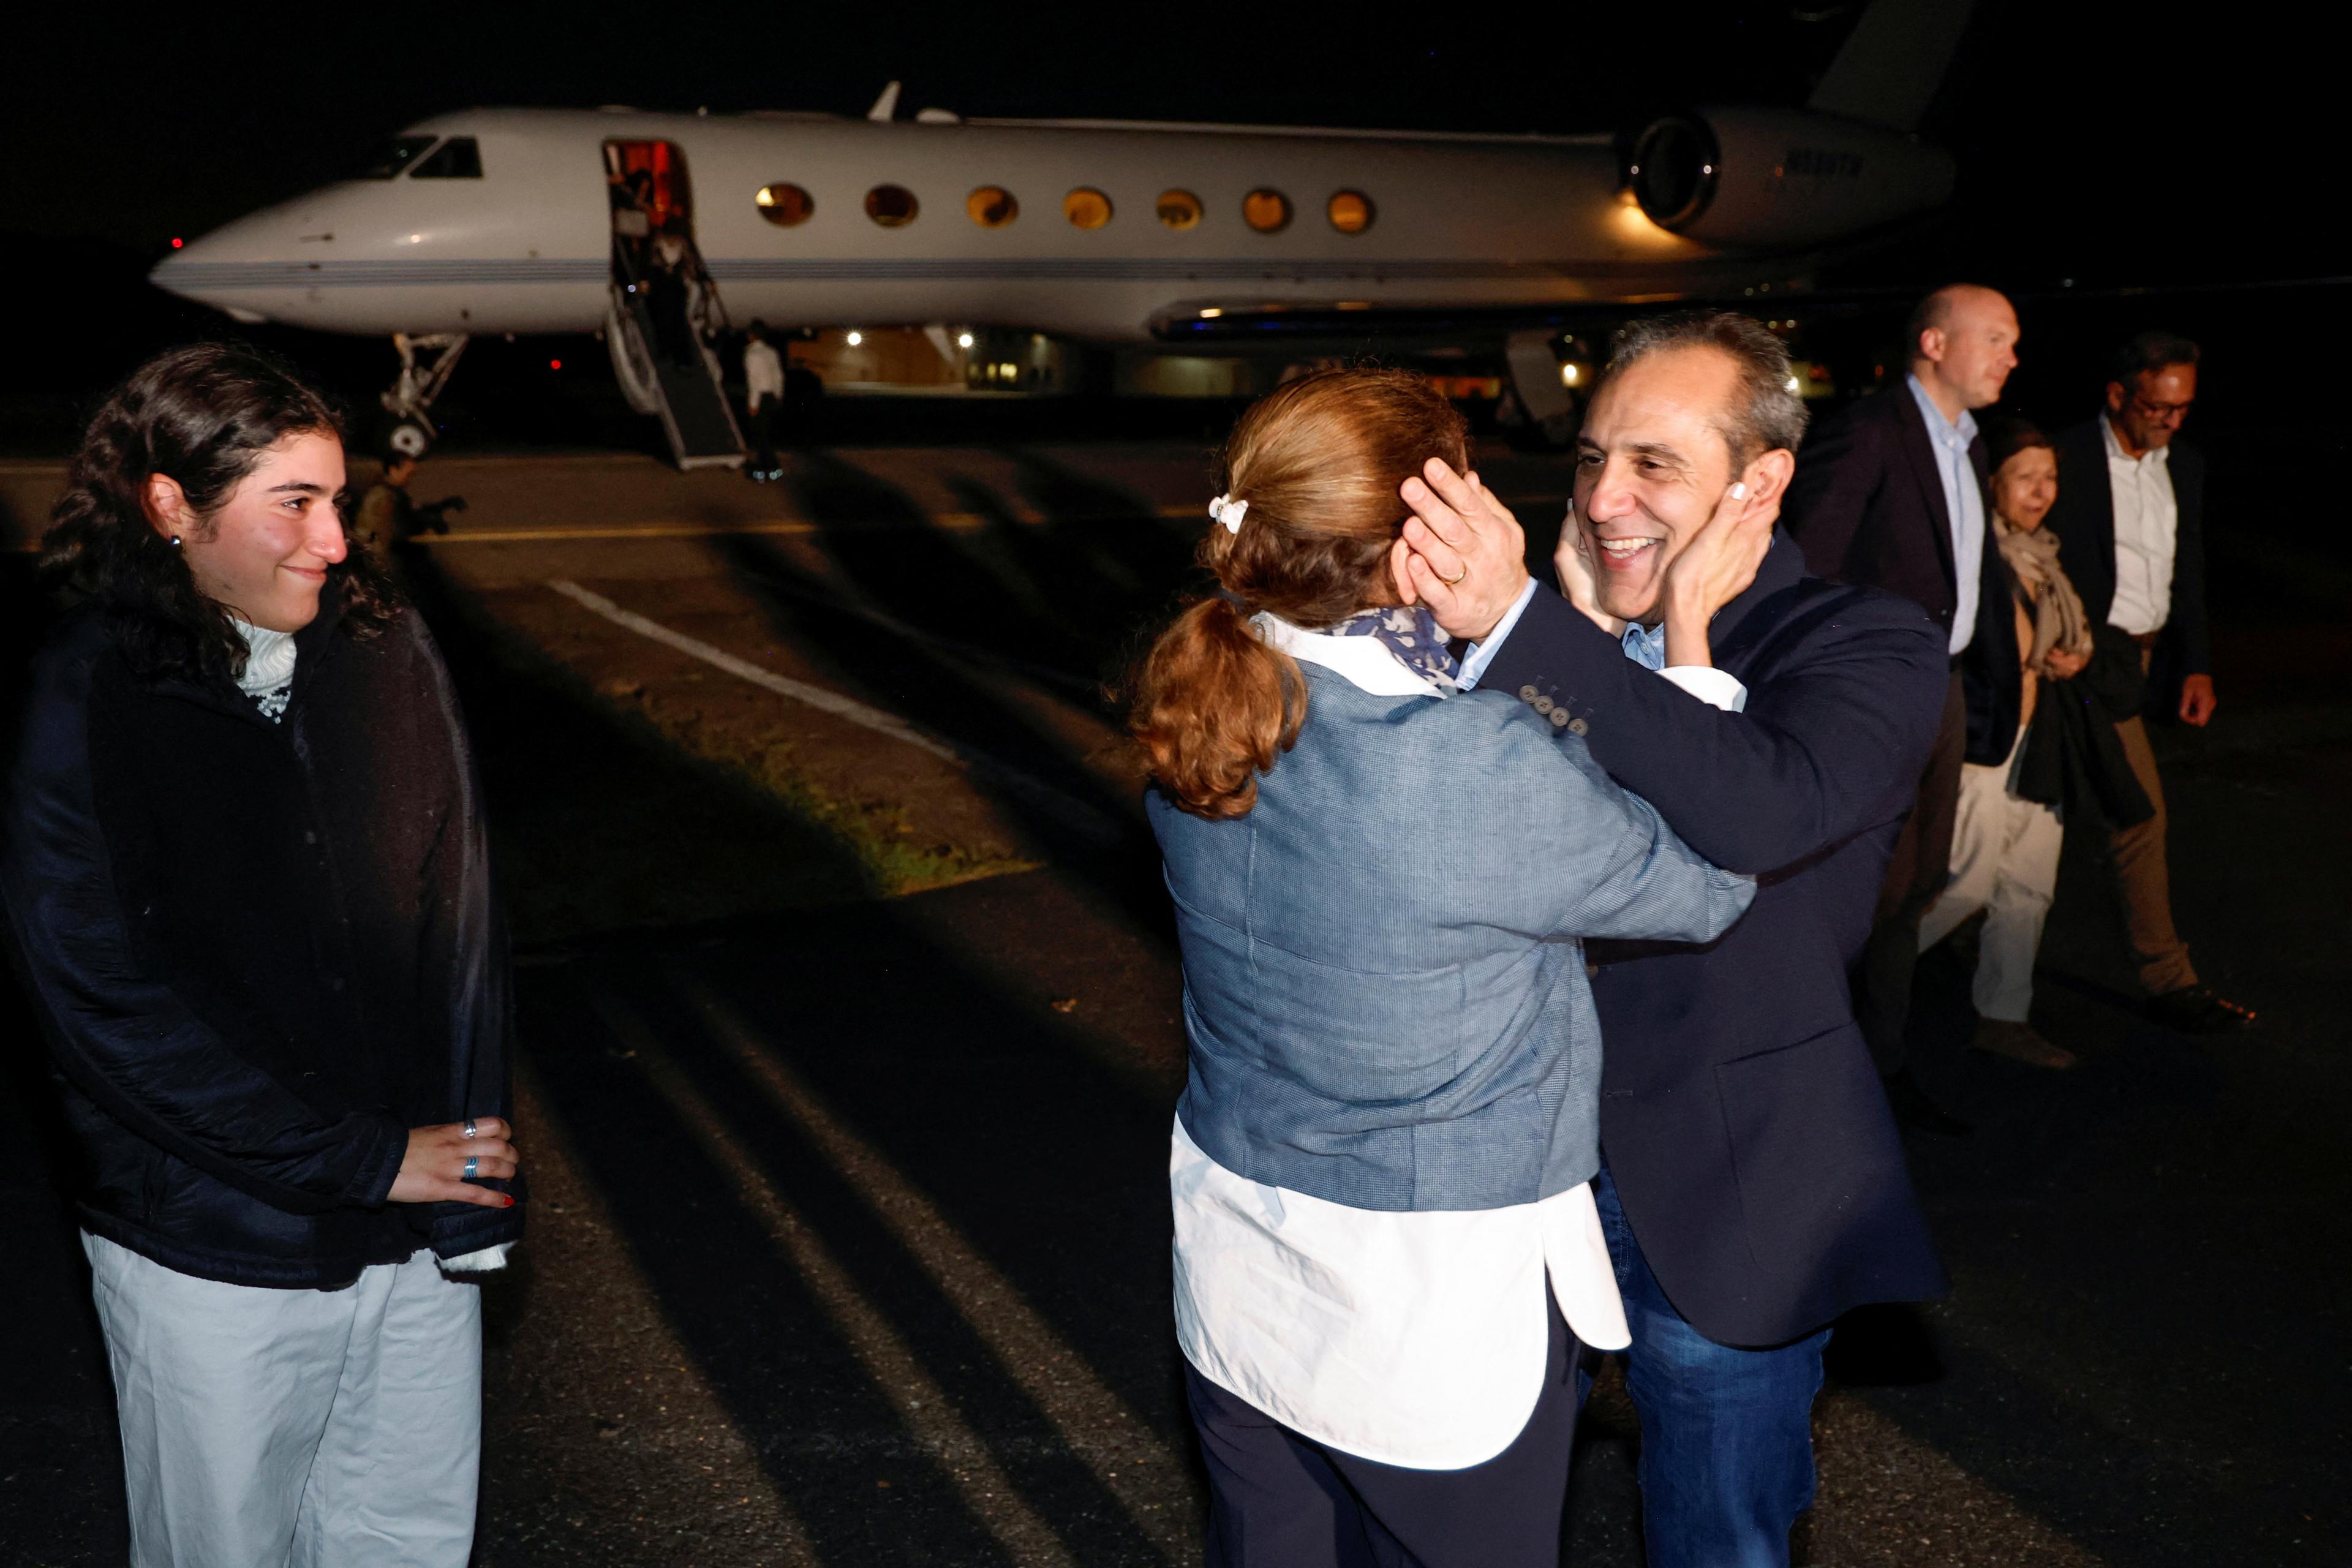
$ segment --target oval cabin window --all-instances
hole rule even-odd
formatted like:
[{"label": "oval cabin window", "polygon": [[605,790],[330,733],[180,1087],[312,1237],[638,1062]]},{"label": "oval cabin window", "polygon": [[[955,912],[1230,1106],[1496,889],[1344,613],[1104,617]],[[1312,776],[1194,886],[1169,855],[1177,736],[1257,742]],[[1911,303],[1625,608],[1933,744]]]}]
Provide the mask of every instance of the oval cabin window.
[{"label": "oval cabin window", "polygon": [[881,226],[901,226],[913,221],[919,213],[919,203],[912,192],[894,184],[882,184],[870,189],[865,199],[865,207],[869,218]]},{"label": "oval cabin window", "polygon": [[1276,233],[1288,226],[1292,216],[1291,203],[1280,193],[1267,187],[1251,191],[1243,200],[1243,213],[1245,221],[1252,229],[1261,233]]},{"label": "oval cabin window", "polygon": [[807,221],[814,213],[814,200],[803,188],[793,184],[772,184],[760,188],[755,194],[754,201],[761,216],[768,222],[782,226],[796,226]]},{"label": "oval cabin window", "polygon": [[1007,226],[1017,217],[1019,210],[1018,200],[1008,191],[999,186],[986,185],[973,190],[968,197],[966,206],[968,215],[976,225],[985,228],[998,228]]},{"label": "oval cabin window", "polygon": [[1104,193],[1090,187],[1079,187],[1069,192],[1064,202],[1065,214],[1071,225],[1087,230],[1100,229],[1110,221],[1113,210],[1111,202]]},{"label": "oval cabin window", "polygon": [[1331,196],[1327,207],[1327,214],[1332,227],[1342,234],[1353,235],[1364,232],[1372,225],[1374,210],[1370,199],[1360,192],[1341,191]]},{"label": "oval cabin window", "polygon": [[1156,204],[1156,213],[1160,222],[1172,229],[1186,230],[1196,226],[1202,220],[1203,209],[1200,199],[1191,192],[1180,189],[1172,189],[1160,194]]}]

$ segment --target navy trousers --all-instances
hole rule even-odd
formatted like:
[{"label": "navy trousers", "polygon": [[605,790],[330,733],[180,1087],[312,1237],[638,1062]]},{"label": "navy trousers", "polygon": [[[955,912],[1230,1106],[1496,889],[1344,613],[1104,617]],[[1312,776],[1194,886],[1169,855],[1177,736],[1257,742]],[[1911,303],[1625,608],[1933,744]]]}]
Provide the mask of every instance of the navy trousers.
[{"label": "navy trousers", "polygon": [[1542,1392],[1525,1428],[1502,1455],[1466,1469],[1437,1471],[1392,1467],[1351,1456],[1298,1434],[1186,1366],[1187,1395],[1209,1478],[1212,1509],[1206,1555],[1207,1568],[1559,1568],[1567,1481],[1579,1401],[1576,1374],[1579,1347],[1553,1302],[1550,1306],[1549,1346]]},{"label": "navy trousers", "polygon": [[1815,1478],[1810,1427],[1811,1409],[1822,1382],[1827,1328],[1787,1345],[1764,1349],[1736,1349],[1709,1341],[1683,1319],[1664,1293],[1643,1256],[1605,1164],[1594,1182],[1596,1203],[1633,1342],[1626,1355],[1627,1385],[1641,1424],[1640,1476],[1648,1568],[1787,1568],[1790,1527],[1813,1500]]}]

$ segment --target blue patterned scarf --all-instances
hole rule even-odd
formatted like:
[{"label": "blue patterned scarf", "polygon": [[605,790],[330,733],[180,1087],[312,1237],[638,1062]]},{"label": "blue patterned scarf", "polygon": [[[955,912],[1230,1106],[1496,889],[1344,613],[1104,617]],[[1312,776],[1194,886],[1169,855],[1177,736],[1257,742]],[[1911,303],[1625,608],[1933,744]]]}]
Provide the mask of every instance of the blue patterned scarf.
[{"label": "blue patterned scarf", "polygon": [[1362,610],[1332,626],[1328,635],[1374,637],[1406,667],[1444,690],[1458,688],[1459,666],[1448,649],[1448,640],[1425,605]]}]

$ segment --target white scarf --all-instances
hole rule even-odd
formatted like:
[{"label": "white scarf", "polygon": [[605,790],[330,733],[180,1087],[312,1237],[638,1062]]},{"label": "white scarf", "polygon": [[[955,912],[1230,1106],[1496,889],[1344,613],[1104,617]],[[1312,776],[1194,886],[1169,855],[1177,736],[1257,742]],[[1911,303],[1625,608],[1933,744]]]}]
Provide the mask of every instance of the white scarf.
[{"label": "white scarf", "polygon": [[243,670],[236,683],[272,723],[279,721],[289,704],[297,651],[293,634],[258,627],[231,614],[229,619],[247,645],[247,658]]}]

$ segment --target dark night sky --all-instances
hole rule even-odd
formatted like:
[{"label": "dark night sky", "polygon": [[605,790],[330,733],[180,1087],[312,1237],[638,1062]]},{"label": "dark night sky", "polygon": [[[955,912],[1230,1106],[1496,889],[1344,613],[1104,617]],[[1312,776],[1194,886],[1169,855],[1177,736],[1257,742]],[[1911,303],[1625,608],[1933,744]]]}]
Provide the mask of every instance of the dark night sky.
[{"label": "dark night sky", "polygon": [[[383,132],[442,109],[493,103],[862,111],[887,79],[906,79],[906,108],[937,104],[970,114],[1108,116],[1425,128],[1560,131],[1615,128],[1660,107],[1722,100],[1799,101],[1849,26],[1855,7],[1812,0],[1801,6],[1676,5],[1426,8],[1201,4],[1181,6],[635,5],[302,7],[266,20],[250,8],[184,7],[163,20],[55,0],[15,24],[0,110],[12,122],[0,229],[146,250],[330,177]],[[2332,38],[2223,31],[2223,7],[2094,9],[2033,0],[1983,0],[1929,132],[1961,154],[1961,197],[1941,228],[1878,268],[1896,283],[1966,271],[2021,287],[2061,274],[2109,283],[2254,279],[2351,271],[2323,233],[2314,197],[2338,189],[2338,51]]]}]

